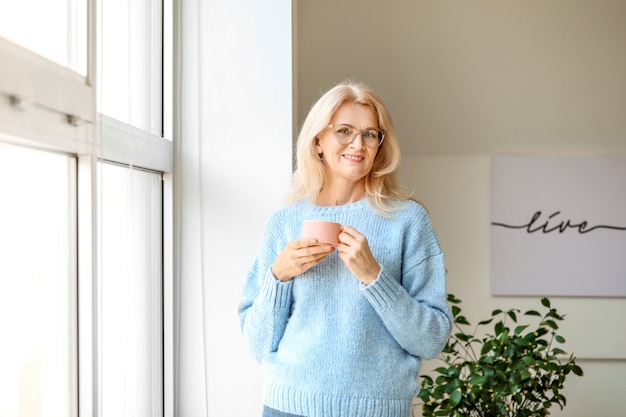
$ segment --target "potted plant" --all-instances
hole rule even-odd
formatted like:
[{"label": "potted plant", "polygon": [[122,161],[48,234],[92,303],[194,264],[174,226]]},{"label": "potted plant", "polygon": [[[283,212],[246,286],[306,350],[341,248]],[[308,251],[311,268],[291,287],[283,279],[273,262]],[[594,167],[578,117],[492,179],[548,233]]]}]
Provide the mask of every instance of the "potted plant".
[{"label": "potted plant", "polygon": [[[551,407],[556,404],[562,409],[566,404],[566,399],[561,392],[566,378],[571,373],[582,377],[583,371],[576,363],[573,354],[568,355],[558,345],[565,343],[565,339],[556,333],[559,327],[558,322],[564,319],[551,304],[549,298],[542,298],[541,303],[545,310],[543,314],[533,309],[523,313],[536,324],[517,324],[520,310],[512,309],[507,311],[497,310],[493,311],[490,318],[479,322],[470,334],[465,329],[473,329],[466,318],[461,313],[460,300],[449,294],[455,329],[439,358],[444,364],[434,370],[435,376],[422,375],[421,390],[417,396],[423,401],[422,412],[424,417],[439,416],[470,417],[538,417],[548,415]],[[478,334],[478,330],[494,322],[492,331],[483,336]]]}]

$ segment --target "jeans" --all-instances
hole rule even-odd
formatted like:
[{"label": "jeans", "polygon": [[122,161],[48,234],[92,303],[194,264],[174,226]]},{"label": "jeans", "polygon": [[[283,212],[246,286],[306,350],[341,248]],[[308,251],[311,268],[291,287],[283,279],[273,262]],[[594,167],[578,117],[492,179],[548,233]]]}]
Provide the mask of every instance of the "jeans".
[{"label": "jeans", "polygon": [[294,415],[296,414],[291,414],[279,411],[266,406],[263,407],[263,412],[262,417],[303,417],[305,416]]}]

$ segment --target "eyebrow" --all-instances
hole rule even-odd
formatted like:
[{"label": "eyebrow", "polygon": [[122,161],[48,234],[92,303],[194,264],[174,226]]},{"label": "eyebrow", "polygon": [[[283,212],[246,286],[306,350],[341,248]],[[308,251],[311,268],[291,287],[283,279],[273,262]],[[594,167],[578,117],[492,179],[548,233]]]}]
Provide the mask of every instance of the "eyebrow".
[{"label": "eyebrow", "polygon": [[382,130],[378,127],[371,127],[373,126],[362,128],[364,129],[358,129],[353,125],[349,123],[330,123],[333,125],[344,125],[352,127],[358,130]]}]

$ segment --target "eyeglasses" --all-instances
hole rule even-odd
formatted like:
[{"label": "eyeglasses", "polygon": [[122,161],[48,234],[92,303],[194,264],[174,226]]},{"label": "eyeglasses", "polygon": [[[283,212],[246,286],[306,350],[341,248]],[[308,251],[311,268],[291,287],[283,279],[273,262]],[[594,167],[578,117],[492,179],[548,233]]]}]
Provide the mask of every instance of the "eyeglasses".
[{"label": "eyeglasses", "polygon": [[381,145],[385,137],[386,131],[380,129],[370,128],[359,130],[353,126],[348,124],[333,124],[326,126],[332,129],[334,134],[335,140],[342,145],[346,145],[352,143],[360,133],[362,141],[365,145],[371,148],[376,148]]}]

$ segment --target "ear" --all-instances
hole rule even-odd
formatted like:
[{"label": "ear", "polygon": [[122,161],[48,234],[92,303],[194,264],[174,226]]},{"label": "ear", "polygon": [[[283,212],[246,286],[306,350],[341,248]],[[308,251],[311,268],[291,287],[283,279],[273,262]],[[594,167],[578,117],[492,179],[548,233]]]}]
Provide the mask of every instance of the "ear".
[{"label": "ear", "polygon": [[320,144],[319,138],[317,137],[315,137],[315,142],[316,150],[319,156],[323,154],[323,150]]}]

